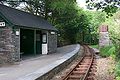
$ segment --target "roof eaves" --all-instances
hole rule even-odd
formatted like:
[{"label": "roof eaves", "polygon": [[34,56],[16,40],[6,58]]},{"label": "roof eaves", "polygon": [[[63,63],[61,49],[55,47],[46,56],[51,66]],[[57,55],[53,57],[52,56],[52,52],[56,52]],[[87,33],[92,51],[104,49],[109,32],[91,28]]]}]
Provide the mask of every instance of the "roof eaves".
[{"label": "roof eaves", "polygon": [[33,29],[44,30],[53,31],[57,31],[57,32],[59,31],[55,28],[56,29],[44,29],[35,27],[31,27],[19,25],[15,25],[15,27],[17,27],[27,29]]},{"label": "roof eaves", "polygon": [[7,22],[8,22],[8,23],[11,27],[15,25],[9,20],[0,12],[0,16]]}]

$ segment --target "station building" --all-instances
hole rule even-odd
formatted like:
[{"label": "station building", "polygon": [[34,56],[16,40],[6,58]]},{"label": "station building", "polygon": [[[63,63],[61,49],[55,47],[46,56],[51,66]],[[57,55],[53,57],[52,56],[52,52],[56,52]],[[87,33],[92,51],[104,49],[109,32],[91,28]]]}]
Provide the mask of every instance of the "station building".
[{"label": "station building", "polygon": [[43,54],[47,54],[55,52],[57,49],[57,29],[53,27],[50,23],[38,16],[36,16],[32,14],[22,11],[3,5],[0,4],[0,63],[12,62],[19,61],[21,59],[21,55],[32,55]]}]

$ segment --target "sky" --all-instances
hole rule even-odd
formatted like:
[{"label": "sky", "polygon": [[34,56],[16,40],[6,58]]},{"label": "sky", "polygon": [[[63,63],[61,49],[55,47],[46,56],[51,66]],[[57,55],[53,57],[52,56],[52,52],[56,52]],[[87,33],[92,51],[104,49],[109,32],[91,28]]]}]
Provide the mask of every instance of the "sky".
[{"label": "sky", "polygon": [[87,8],[84,6],[86,5],[85,1],[86,3],[86,0],[76,0],[78,4],[79,7]]}]

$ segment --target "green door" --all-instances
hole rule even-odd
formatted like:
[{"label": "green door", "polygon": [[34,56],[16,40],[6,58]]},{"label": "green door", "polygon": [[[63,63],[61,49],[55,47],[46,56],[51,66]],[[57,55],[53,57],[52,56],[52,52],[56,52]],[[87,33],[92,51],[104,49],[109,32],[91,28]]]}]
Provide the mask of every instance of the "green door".
[{"label": "green door", "polygon": [[25,29],[21,29],[20,32],[20,52],[23,52],[24,55],[27,55],[34,54],[34,31],[33,30]]},{"label": "green door", "polygon": [[42,54],[42,42],[41,39],[42,41],[41,36],[41,31],[36,31],[36,53],[38,54]]}]

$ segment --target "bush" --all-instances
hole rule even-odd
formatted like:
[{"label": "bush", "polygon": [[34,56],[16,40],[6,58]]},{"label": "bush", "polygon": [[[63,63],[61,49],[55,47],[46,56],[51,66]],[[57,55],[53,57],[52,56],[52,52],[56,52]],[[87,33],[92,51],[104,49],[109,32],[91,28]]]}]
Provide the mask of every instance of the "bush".
[{"label": "bush", "polygon": [[117,63],[115,68],[116,80],[120,80],[120,59]]},{"label": "bush", "polygon": [[99,49],[98,45],[89,45],[93,48],[95,48]]},{"label": "bush", "polygon": [[115,47],[113,46],[106,46],[101,48],[100,49],[100,55],[103,57],[109,57],[110,56],[115,57],[114,53],[115,55]]},{"label": "bush", "polygon": [[119,75],[117,78],[116,76],[116,80],[120,80],[120,79]]}]

